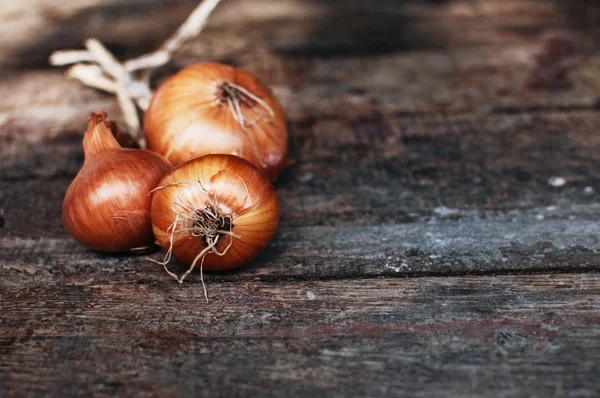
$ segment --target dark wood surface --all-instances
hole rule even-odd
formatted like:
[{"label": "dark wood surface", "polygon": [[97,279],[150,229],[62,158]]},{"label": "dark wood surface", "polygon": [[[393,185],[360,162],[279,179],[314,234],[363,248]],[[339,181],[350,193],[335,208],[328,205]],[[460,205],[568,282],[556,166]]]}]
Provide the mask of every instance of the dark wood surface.
[{"label": "dark wood surface", "polygon": [[[292,155],[296,160],[275,185],[282,204],[282,224],[274,241],[258,259],[238,271],[205,275],[211,303],[205,304],[198,273],[180,286],[146,258],[93,254],[73,241],[63,228],[60,211],[63,194],[82,163],[81,137],[89,112],[102,109],[118,120],[119,111],[114,98],[81,86],[45,64],[51,50],[80,46],[85,37],[98,36],[122,59],[153,49],[173,31],[195,5],[195,1],[80,0],[64,2],[33,0],[0,7],[0,396],[340,396],[541,396],[595,397],[600,395],[600,104],[600,6],[593,1],[489,0],[485,1],[225,0],[201,36],[185,46],[172,64],[158,73],[156,84],[180,67],[204,60],[232,63],[254,71],[274,89],[290,119]],[[561,187],[548,183],[554,176],[565,179]]]}]

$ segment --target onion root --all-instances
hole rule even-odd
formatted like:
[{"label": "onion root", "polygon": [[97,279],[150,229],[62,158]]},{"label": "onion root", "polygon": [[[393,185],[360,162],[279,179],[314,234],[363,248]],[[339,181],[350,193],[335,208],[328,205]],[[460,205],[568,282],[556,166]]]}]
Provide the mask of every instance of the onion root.
[{"label": "onion root", "polygon": [[[176,182],[155,188],[149,193],[179,185],[188,185],[191,189],[198,188],[207,198],[209,203],[203,208],[198,208],[182,202],[179,197],[172,205],[172,209],[176,216],[174,222],[167,228],[170,233],[169,246],[163,261],[149,260],[162,265],[167,273],[181,284],[192,271],[200,260],[200,275],[206,301],[209,302],[207,291],[203,277],[203,266],[205,257],[209,254],[221,256],[225,255],[232,245],[236,234],[232,232],[233,226],[231,215],[225,214],[220,210],[217,197],[210,191],[205,189],[198,178],[197,184],[185,182]],[[203,240],[206,246],[195,258],[188,269],[180,276],[169,270],[167,266],[171,260],[172,256],[175,235],[186,233]],[[216,247],[228,235],[229,243],[223,251],[219,252]]]}]

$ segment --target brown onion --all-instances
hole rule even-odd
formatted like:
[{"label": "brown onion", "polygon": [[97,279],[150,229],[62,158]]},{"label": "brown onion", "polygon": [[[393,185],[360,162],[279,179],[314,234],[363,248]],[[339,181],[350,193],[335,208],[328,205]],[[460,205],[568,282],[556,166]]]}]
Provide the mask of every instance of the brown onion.
[{"label": "brown onion", "polygon": [[285,116],[278,102],[268,87],[263,84],[251,73],[238,68],[214,63],[204,63],[185,68],[169,79],[158,88],[145,115],[144,126],[146,141],[149,149],[163,155],[175,165],[199,156],[216,153],[234,154],[242,157],[262,169],[269,179],[274,180],[282,169],[287,154],[288,136]]},{"label": "brown onion", "polygon": [[190,267],[181,278],[168,270],[169,274],[180,282],[199,264],[200,270],[221,271],[228,270],[241,266],[254,258],[264,249],[274,236],[278,225],[280,213],[279,203],[272,184],[260,170],[247,161],[237,156],[219,154],[195,158],[176,167],[163,178],[154,192],[151,211],[153,230],[159,245],[168,252],[162,264],[166,266],[172,255]]},{"label": "brown onion", "polygon": [[150,213],[151,198],[149,193],[172,167],[166,159],[153,152],[136,149],[123,149],[112,135],[116,126],[107,119],[106,113],[98,112],[91,115],[83,141],[85,157],[83,166],[67,190],[63,204],[63,219],[68,232],[79,242],[91,249],[104,252],[123,252],[139,250],[151,245],[153,241]]}]

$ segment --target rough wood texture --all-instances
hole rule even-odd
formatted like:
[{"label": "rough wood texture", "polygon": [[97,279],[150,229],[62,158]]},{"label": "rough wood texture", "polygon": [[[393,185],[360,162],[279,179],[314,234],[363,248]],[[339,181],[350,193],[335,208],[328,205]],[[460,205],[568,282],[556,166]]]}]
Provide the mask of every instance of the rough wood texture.
[{"label": "rough wood texture", "polygon": [[[104,110],[117,119],[120,113],[113,98],[64,79],[62,71],[46,67],[46,58],[54,49],[79,48],[86,37],[97,36],[122,59],[154,49],[185,17],[197,1],[79,0],[64,2],[33,0],[25,4],[5,2],[0,9],[0,396],[364,396],[598,396],[600,367],[600,203],[600,156],[600,7],[593,1],[489,0],[481,1],[225,0],[201,37],[186,45],[174,62],[156,75],[156,84],[179,68],[206,59],[248,67],[273,88],[290,118],[292,155],[297,160],[275,184],[283,207],[281,227],[272,244],[257,260],[236,272],[206,275],[211,302],[206,306],[197,273],[182,286],[170,280],[161,268],[143,257],[97,255],[76,244],[64,230],[59,209],[65,190],[82,163],[81,136],[90,111]],[[548,184],[552,176],[566,179],[562,187]]]},{"label": "rough wood texture", "polygon": [[[3,336],[0,340],[0,369],[12,369],[0,379],[8,394],[40,395],[49,393],[114,395],[235,396],[366,396],[397,395],[446,396],[450,389],[468,396],[488,396],[494,392],[514,396],[534,389],[539,396],[564,395],[568,392],[590,397],[600,393],[597,383],[600,329],[600,279],[595,275],[566,275],[348,280],[326,282],[258,283],[225,283],[209,287],[213,303],[204,306],[202,290],[193,285],[175,288],[169,283],[98,285],[47,284],[4,288]],[[75,370],[76,377],[67,376]]]}]

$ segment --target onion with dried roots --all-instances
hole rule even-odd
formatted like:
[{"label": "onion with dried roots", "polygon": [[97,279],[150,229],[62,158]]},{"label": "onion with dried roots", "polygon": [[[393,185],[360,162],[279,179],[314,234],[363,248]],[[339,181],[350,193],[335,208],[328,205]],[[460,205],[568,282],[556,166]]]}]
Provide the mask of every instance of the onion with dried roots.
[{"label": "onion with dried roots", "polygon": [[201,155],[222,153],[237,155],[249,161],[261,169],[271,181],[275,180],[285,163],[288,146],[288,137],[286,120],[280,105],[268,87],[263,84],[250,72],[234,67],[213,63],[204,63],[187,67],[170,78],[157,89],[145,115],[144,128],[146,141],[149,149],[163,155],[175,165]]},{"label": "onion with dried roots", "polygon": [[98,112],[91,115],[83,141],[85,157],[83,166],[67,190],[63,204],[63,219],[68,232],[79,242],[91,249],[104,252],[127,252],[145,249],[153,243],[152,229],[150,215],[151,198],[147,195],[173,166],[160,155],[146,150],[122,148],[113,135],[117,133],[116,125],[108,120],[106,113]]},{"label": "onion with dried roots", "polygon": [[[163,264],[168,274],[180,282],[198,265],[200,270],[223,271],[239,267],[256,257],[268,244],[276,232],[280,215],[279,203],[272,184],[261,171],[249,162],[237,156],[218,154],[195,158],[176,167],[165,176],[153,192],[151,213],[154,234],[159,245],[167,251]],[[188,270],[180,277],[166,268],[172,256],[189,266]]]}]

